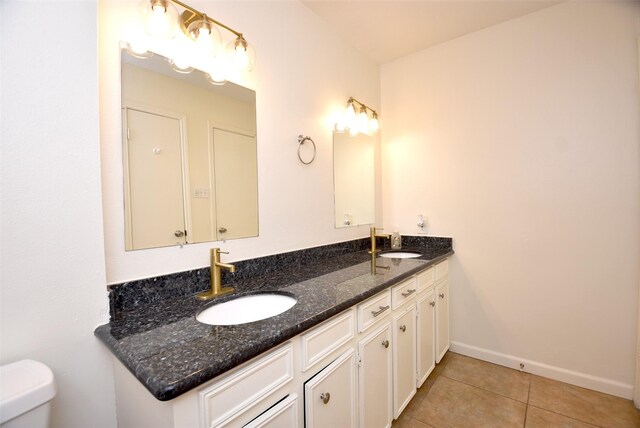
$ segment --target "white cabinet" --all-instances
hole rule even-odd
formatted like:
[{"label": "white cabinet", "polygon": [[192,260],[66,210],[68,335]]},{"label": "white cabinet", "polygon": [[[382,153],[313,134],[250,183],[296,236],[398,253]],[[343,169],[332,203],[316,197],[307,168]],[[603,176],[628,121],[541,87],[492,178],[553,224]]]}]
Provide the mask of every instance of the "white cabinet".
[{"label": "white cabinet", "polygon": [[351,348],[305,383],[304,388],[305,416],[305,427],[310,428],[339,427],[356,427],[357,421],[355,351]]},{"label": "white cabinet", "polygon": [[381,292],[291,339],[283,344],[169,402],[161,402],[150,396],[144,387],[118,362],[115,373],[118,397],[118,427],[135,428],[153,423],[157,428],[312,428],[337,427],[388,428],[401,413],[432,370],[449,348],[449,288],[448,261],[444,260]]},{"label": "white cabinet", "polygon": [[436,341],[437,345],[436,352],[436,362],[439,362],[449,348],[450,343],[449,328],[449,283],[448,276],[444,276],[435,286],[436,314]]},{"label": "white cabinet", "polygon": [[298,422],[298,403],[297,394],[291,394],[286,397],[275,405],[247,424],[244,428],[282,428],[286,427],[295,428]]},{"label": "white cabinet", "polygon": [[355,317],[353,308],[325,322],[305,333],[301,336],[302,352],[302,362],[303,370],[306,370],[326,357],[342,345],[348,342],[355,337]]},{"label": "white cabinet", "polygon": [[288,383],[294,378],[293,367],[293,348],[290,343],[257,359],[247,366],[233,373],[222,380],[199,390],[197,395],[205,427],[219,427],[236,425],[250,414],[249,410],[266,398],[272,393]]},{"label": "white cabinet", "polygon": [[414,295],[417,291],[417,286],[416,277],[411,278],[395,286],[391,289],[392,303],[392,309],[395,310],[407,302],[413,299]]},{"label": "white cabinet", "polygon": [[394,315],[392,323],[392,333],[393,355],[394,359],[393,368],[394,400],[394,418],[398,418],[401,413],[416,392],[416,305],[411,303]]},{"label": "white cabinet", "polygon": [[392,372],[392,341],[391,322],[386,323],[363,339],[358,344],[359,403],[360,423],[360,428],[389,428],[393,419]]},{"label": "white cabinet", "polygon": [[357,313],[358,325],[358,333],[362,333],[367,329],[372,326],[378,321],[384,319],[387,314],[390,313],[391,303],[391,294],[389,290],[383,291],[385,292],[380,293],[358,305]]},{"label": "white cabinet", "polygon": [[435,292],[432,287],[429,291],[419,294],[417,300],[417,387],[419,388],[424,382],[428,376],[435,367],[435,324],[436,326],[435,308],[436,304],[435,299]]}]

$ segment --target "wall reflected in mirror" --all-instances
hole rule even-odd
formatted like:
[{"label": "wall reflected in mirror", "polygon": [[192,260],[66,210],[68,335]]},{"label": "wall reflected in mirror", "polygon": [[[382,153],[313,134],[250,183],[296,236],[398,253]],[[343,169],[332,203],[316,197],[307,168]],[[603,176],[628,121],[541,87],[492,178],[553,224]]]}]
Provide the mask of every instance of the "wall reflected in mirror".
[{"label": "wall reflected in mirror", "polygon": [[334,131],[333,136],[334,167],[335,228],[340,228],[375,223],[375,192],[374,157],[375,137],[364,134],[351,135],[347,132],[339,133]]},{"label": "wall reflected in mirror", "polygon": [[258,222],[256,119],[255,91],[228,82],[223,85],[211,85],[202,72],[197,71],[187,74],[178,73],[172,70],[167,59],[159,55],[144,59],[134,58],[123,51],[121,55],[122,78],[123,148],[125,202],[125,250],[132,250],[258,236]]}]

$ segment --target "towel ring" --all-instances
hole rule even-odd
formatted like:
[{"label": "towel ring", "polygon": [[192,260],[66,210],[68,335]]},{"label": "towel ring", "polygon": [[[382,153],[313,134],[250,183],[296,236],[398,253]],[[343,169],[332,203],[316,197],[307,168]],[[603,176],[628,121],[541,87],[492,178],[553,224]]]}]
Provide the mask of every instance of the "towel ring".
[{"label": "towel ring", "polygon": [[[301,133],[298,137],[299,146],[297,151],[298,157],[301,163],[307,165],[311,164],[314,160],[316,156],[317,151],[315,143],[309,136],[303,136]],[[301,148],[307,140],[308,141],[313,145],[313,155],[309,161],[305,162],[302,157],[301,154]]]}]

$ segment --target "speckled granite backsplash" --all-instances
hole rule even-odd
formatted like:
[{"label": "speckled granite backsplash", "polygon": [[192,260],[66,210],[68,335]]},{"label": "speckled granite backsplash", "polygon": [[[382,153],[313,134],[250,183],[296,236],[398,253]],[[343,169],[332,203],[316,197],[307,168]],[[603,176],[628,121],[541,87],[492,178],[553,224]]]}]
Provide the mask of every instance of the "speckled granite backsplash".
[{"label": "speckled granite backsplash", "polygon": [[[196,294],[209,288],[210,284],[210,267],[203,267],[198,269],[112,285],[108,287],[110,303],[110,314],[113,319],[118,312],[149,305],[168,299]],[[368,249],[370,244],[368,237],[355,240],[273,255],[258,258],[234,262],[237,271],[233,274],[223,270],[222,279],[223,284],[231,284],[258,276],[284,270],[290,270],[316,261],[320,258],[332,257]],[[447,238],[420,236],[402,236],[402,245],[404,249],[411,248],[427,251],[447,250],[452,248],[452,238]],[[383,251],[390,250],[390,241],[386,239],[378,239],[378,245]],[[241,288],[236,291],[249,291]]]}]

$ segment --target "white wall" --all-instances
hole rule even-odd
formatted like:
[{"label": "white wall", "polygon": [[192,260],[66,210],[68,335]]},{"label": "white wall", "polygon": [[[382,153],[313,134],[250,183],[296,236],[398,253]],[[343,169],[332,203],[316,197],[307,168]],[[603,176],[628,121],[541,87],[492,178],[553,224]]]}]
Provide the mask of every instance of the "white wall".
[{"label": "white wall", "polygon": [[638,300],[639,138],[637,37],[640,33],[640,4],[619,2],[568,2],[462,37],[382,66],[384,224],[414,233],[417,213],[428,215],[430,235],[453,236],[456,253],[451,268],[452,294],[452,339],[458,351],[511,366],[525,361],[526,370],[631,398],[634,372]]},{"label": "white wall", "polygon": [[94,328],[107,319],[108,303],[106,296],[100,185],[96,29],[97,5],[91,2],[69,2],[3,1],[0,5],[1,16],[1,64],[2,120],[1,173],[2,179],[0,337],[0,361],[3,365],[26,357],[39,360],[51,367],[56,378],[58,393],[53,403],[53,427],[114,427],[116,422],[112,364],[108,354],[93,335]]},{"label": "white wall", "polygon": [[[259,216],[259,237],[187,246],[124,252],[124,239],[120,104],[119,43],[136,12],[138,2],[102,1],[100,7],[100,95],[103,195],[105,226],[105,245],[108,283],[112,283],[208,266],[208,247],[219,246],[232,253],[223,260],[234,261],[368,236],[368,226],[339,229],[334,228],[331,115],[338,109],[344,107],[350,95],[375,108],[379,105],[379,67],[344,44],[328,26],[297,1],[241,2],[189,2],[195,7],[216,19],[242,32],[255,47],[257,60],[254,71],[236,82],[256,90],[257,98]],[[314,139],[318,150],[317,159],[309,166],[302,165],[297,158],[297,134],[309,135]]]}]

